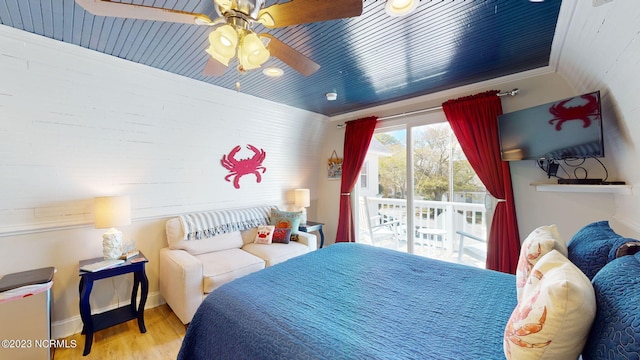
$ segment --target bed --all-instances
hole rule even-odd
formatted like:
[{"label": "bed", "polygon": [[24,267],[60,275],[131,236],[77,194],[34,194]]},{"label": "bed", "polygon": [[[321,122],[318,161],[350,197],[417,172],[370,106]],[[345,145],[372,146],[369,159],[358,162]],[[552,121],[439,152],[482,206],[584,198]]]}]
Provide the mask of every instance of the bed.
[{"label": "bed", "polygon": [[[412,255],[366,245],[350,243],[333,245],[235,280],[218,288],[204,300],[188,327],[178,358],[183,359],[489,359],[505,359],[505,327],[510,324],[520,304],[516,276]],[[578,354],[586,342],[592,318],[581,333],[565,326],[559,330],[572,338],[583,337],[574,348],[579,347]],[[590,292],[574,296],[581,304],[577,316],[588,317],[584,307],[593,289],[585,276]],[[593,351],[608,352],[609,348],[602,348],[593,336]],[[307,277],[291,276],[300,272],[313,273]],[[605,324],[602,331],[608,331],[612,328]],[[552,245],[547,251],[557,254]],[[595,304],[592,309],[595,318]]]}]

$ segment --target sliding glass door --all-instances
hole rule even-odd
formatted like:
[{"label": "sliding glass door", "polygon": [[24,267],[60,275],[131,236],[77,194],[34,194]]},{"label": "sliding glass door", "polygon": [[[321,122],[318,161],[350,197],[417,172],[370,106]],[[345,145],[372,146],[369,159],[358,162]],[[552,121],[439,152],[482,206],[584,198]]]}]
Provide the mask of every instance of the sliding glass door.
[{"label": "sliding glass door", "polygon": [[[483,267],[485,262],[480,258],[468,256],[466,251],[460,252],[460,231],[485,240],[487,228],[484,203],[486,192],[464,155],[448,124],[444,122],[422,125],[405,125],[379,129],[374,135],[365,164],[362,169],[358,190],[359,234],[358,241],[414,254]],[[482,242],[472,245],[482,247]],[[486,252],[485,248],[478,253]]]}]

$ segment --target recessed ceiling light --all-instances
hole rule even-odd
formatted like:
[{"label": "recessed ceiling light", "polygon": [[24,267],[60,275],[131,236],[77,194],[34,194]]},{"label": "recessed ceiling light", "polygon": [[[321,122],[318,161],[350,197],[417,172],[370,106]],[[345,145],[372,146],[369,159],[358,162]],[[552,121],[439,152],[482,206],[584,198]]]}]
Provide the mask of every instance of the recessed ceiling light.
[{"label": "recessed ceiling light", "polygon": [[329,101],[335,101],[337,98],[337,93],[335,92],[328,92],[330,93],[326,93],[326,99]]},{"label": "recessed ceiling light", "polygon": [[385,6],[385,10],[389,16],[401,16],[406,15],[410,13],[415,10],[418,5],[418,0],[387,0]]},{"label": "recessed ceiling light", "polygon": [[281,69],[277,67],[271,66],[272,67],[267,67],[262,70],[263,74],[270,77],[279,77],[283,75],[284,71]]}]

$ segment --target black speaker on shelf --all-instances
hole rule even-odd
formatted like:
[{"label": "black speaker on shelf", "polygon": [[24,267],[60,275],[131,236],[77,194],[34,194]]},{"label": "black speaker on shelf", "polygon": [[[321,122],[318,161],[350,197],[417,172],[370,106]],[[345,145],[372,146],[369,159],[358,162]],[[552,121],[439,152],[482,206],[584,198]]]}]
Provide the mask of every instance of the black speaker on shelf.
[{"label": "black speaker on shelf", "polygon": [[595,179],[558,179],[558,184],[572,184],[591,185],[598,185],[602,184],[603,180],[604,179],[599,179],[593,178]]}]

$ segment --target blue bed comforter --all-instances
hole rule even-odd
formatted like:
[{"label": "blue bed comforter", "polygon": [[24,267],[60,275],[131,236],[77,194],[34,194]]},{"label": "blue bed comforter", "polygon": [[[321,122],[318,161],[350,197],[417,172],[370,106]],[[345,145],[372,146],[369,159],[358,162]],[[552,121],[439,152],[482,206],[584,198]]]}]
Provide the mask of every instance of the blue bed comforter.
[{"label": "blue bed comforter", "polygon": [[511,275],[444,262],[360,244],[336,244],[238,279],[217,289],[208,296],[198,310],[188,328],[178,358],[183,359],[477,359],[504,359],[502,341],[504,328],[516,303],[515,278]]}]

